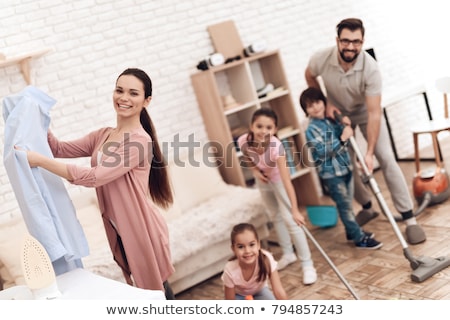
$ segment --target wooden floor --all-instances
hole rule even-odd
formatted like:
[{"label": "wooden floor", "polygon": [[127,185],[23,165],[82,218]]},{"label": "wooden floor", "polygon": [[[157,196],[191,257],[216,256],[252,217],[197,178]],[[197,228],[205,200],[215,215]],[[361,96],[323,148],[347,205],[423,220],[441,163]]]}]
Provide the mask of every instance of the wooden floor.
[{"label": "wooden floor", "polygon": [[[418,283],[411,280],[413,270],[403,252],[401,243],[388,219],[382,214],[364,226],[365,230],[375,233],[378,240],[385,244],[380,250],[365,250],[357,249],[350,243],[346,241],[343,226],[339,220],[337,227],[326,229],[308,226],[310,232],[323,249],[359,299],[369,300],[410,299],[416,300],[429,299],[435,300],[450,299],[450,267],[446,268],[424,281]],[[307,300],[344,300],[356,298],[336,274],[311,241],[310,246],[319,278],[315,284],[308,286],[303,285],[300,263],[296,262],[280,272],[281,279],[290,299]],[[434,259],[443,256],[450,256],[450,199],[441,204],[428,207],[417,219],[426,232],[427,240],[421,244],[407,246],[414,257],[424,256]],[[193,300],[200,300],[205,299],[212,300],[223,299],[223,292],[220,274],[198,285],[177,295],[176,299]],[[386,190],[382,173],[378,170],[374,176],[385,200],[393,214],[398,215],[391,202],[390,194]],[[409,184],[411,183],[415,171],[414,162],[406,161],[399,163]],[[269,249],[278,260],[280,256],[280,248],[274,244],[270,244]],[[403,223],[399,221],[398,225],[403,234],[405,227]],[[433,166],[434,162],[424,162],[422,166]],[[378,204],[374,196],[374,202],[379,210]],[[354,210],[359,210],[357,205]]]}]

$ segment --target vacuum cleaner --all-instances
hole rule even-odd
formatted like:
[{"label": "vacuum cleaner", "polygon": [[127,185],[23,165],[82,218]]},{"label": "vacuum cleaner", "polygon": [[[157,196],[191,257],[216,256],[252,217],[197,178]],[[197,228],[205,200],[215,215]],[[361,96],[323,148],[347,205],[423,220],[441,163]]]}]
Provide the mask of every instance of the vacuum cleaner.
[{"label": "vacuum cleaner", "polygon": [[[450,266],[450,256],[442,256],[437,258],[433,258],[424,256],[415,257],[411,252],[386,202],[383,197],[376,181],[372,174],[370,172],[365,162],[364,157],[360,150],[354,137],[355,136],[350,136],[349,141],[358,159],[363,170],[364,177],[362,179],[368,182],[373,192],[374,193],[383,212],[388,219],[392,227],[402,246],[404,255],[409,262],[411,267],[413,270],[411,276],[412,281],[417,282],[422,282],[449,266]],[[424,188],[423,197],[425,199],[429,197],[431,199],[427,200],[430,204],[434,194],[428,189]],[[335,119],[341,122],[341,114],[335,113]]]},{"label": "vacuum cleaner", "polygon": [[436,161],[437,163],[435,167],[429,168],[424,170],[420,170],[420,166],[418,156],[415,162],[416,172],[413,178],[413,193],[415,198],[419,205],[418,209],[414,212],[415,217],[422,212],[426,207],[441,203],[450,197],[449,177],[446,171],[442,166],[438,158]]},{"label": "vacuum cleaner", "polygon": [[[427,207],[444,202],[446,200],[450,197],[450,188],[449,177],[445,169],[439,165],[435,167],[424,169],[426,170],[420,170],[418,165],[416,162],[416,168],[417,170],[413,178],[413,194],[418,204],[418,206],[413,213],[415,217],[422,213]],[[394,219],[397,221],[403,221],[402,217],[398,215],[394,215]]]}]

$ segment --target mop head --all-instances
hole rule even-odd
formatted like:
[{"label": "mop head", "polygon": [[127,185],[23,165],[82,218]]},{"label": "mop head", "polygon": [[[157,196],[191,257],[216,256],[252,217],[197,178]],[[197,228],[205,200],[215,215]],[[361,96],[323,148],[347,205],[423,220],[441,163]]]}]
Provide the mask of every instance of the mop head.
[{"label": "mop head", "polygon": [[422,282],[437,273],[449,266],[450,266],[450,256],[443,256],[436,258],[424,257],[422,256],[417,258],[418,265],[413,271],[411,275],[412,281],[417,282]]}]

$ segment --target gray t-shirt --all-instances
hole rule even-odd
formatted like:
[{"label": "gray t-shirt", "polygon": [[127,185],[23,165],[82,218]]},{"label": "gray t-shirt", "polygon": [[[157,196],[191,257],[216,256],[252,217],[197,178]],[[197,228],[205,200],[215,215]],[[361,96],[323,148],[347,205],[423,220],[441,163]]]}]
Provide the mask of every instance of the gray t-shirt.
[{"label": "gray t-shirt", "polygon": [[365,96],[380,96],[382,91],[382,82],[381,75],[376,60],[365,51],[362,50],[352,68],[345,73],[339,64],[337,46],[332,47],[316,52],[311,58],[309,62],[308,67],[313,76],[321,76],[326,90],[327,99],[352,120],[353,124],[367,123],[367,108],[365,105]]}]

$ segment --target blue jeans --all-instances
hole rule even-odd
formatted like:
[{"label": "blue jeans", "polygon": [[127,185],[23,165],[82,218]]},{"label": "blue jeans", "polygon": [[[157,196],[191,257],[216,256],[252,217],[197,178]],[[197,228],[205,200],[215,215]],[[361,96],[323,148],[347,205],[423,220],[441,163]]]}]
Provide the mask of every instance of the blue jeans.
[{"label": "blue jeans", "polygon": [[[253,299],[256,300],[276,300],[272,292],[269,288],[270,287],[265,286],[258,292],[253,295]],[[237,294],[235,296],[235,300],[245,300],[245,296],[244,296]]]},{"label": "blue jeans", "polygon": [[324,185],[328,188],[330,196],[335,203],[341,220],[344,225],[347,235],[356,243],[362,240],[364,234],[361,228],[356,221],[352,203],[354,192],[353,177],[351,172],[346,175],[326,179],[322,179]]}]

